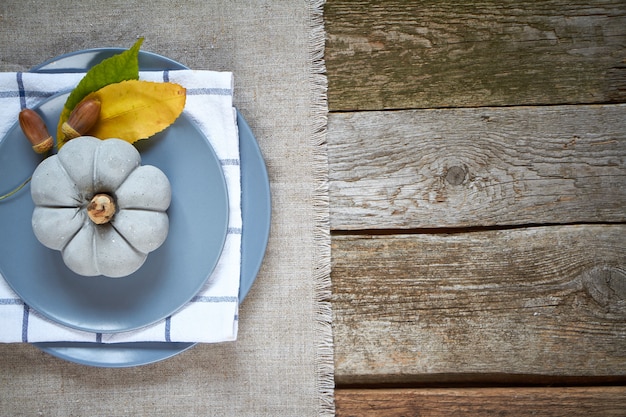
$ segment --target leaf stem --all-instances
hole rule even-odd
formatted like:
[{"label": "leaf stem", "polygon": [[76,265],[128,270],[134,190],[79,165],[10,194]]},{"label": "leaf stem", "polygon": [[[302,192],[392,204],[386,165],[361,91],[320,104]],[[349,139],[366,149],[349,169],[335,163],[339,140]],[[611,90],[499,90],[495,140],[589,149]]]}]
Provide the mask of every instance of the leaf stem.
[{"label": "leaf stem", "polygon": [[31,180],[32,176],[30,177],[29,177],[17,187],[8,193],[5,194],[0,196],[0,201],[4,200],[10,197],[19,191],[27,185]]}]

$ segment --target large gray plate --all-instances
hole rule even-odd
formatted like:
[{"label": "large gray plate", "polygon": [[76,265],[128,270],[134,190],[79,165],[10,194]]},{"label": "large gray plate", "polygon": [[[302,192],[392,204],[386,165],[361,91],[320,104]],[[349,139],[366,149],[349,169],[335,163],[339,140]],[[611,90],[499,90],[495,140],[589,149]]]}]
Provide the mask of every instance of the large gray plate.
[{"label": "large gray plate", "polygon": [[[239,298],[242,302],[255,280],[263,259],[269,235],[271,212],[271,201],[268,176],[260,150],[252,132],[243,117],[238,112],[238,120],[240,141],[242,180],[242,211],[244,223],[242,242],[241,278]],[[192,347],[194,343],[130,343],[116,344],[72,343],[57,342],[53,343],[37,343],[37,347],[55,356],[74,362],[93,366],[112,367],[121,367],[141,365],[155,362],[171,357]],[[57,72],[84,71],[105,58],[120,52],[119,48],[106,48],[78,52],[55,58],[33,69],[37,72]],[[164,57],[155,54],[140,52],[140,66],[141,70],[185,69],[183,65]]]}]

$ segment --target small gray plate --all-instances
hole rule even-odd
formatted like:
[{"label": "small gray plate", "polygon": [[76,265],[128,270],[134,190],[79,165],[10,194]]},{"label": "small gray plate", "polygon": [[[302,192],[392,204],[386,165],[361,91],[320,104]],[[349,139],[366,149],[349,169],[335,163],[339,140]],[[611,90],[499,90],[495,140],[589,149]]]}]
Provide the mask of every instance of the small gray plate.
[{"label": "small gray plate", "polygon": [[[86,277],[75,274],[66,267],[59,251],[48,249],[36,240],[31,225],[33,205],[29,186],[0,204],[0,227],[2,234],[0,241],[0,271],[9,284],[25,303],[45,317],[69,327],[92,332],[111,333],[131,330],[148,325],[167,317],[191,300],[207,280],[218,261],[226,237],[228,218],[228,199],[225,181],[220,162],[205,137],[187,117],[182,115],[172,126],[151,138],[137,142],[143,165],[153,165],[161,169],[171,182],[172,201],[168,212],[170,223],[167,239],[162,246],[150,254],[141,269],[124,278]],[[29,176],[36,167],[29,144],[18,125],[14,125],[0,144],[0,175],[2,187],[9,189]],[[67,93],[50,97],[35,108],[52,131],[67,97]]]}]

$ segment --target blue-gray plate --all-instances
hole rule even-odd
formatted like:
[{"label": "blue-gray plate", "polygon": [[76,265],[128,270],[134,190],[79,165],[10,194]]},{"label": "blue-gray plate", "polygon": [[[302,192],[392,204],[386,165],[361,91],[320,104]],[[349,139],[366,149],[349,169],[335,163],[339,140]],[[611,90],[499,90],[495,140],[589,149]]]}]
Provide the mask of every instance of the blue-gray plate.
[{"label": "blue-gray plate", "polygon": [[[167,238],[162,246],[150,254],[144,264],[133,274],[117,279],[102,276],[86,277],[74,273],[65,266],[59,251],[48,249],[38,242],[31,228],[33,204],[28,187],[0,204],[0,227],[3,237],[0,241],[0,271],[8,283],[27,305],[49,319],[75,329],[93,332],[112,333],[136,329],[166,318],[192,299],[204,284],[217,263],[224,244],[228,223],[228,196],[224,177],[219,160],[206,139],[188,117],[182,115],[171,127],[147,140],[137,142],[143,165],[153,165],[161,169],[171,182],[172,200],[168,212],[170,228]],[[0,144],[0,177],[4,186],[18,184],[30,175],[42,158],[33,153],[19,126],[15,124]],[[55,126],[69,92],[48,98],[34,108],[43,118],[47,126]]]},{"label": "blue-gray plate", "polygon": [[[217,237],[208,245],[212,247],[207,253],[206,240],[200,246],[192,245],[190,254],[180,253],[187,248],[175,247],[167,255],[168,247],[162,247],[163,256],[150,256],[164,271],[162,281],[181,279],[191,268],[199,271],[194,289],[190,286],[185,296],[170,304],[175,307],[166,309],[159,303],[160,314],[155,314],[145,301],[142,294],[134,293],[141,298],[118,322],[102,318],[111,314],[111,305],[120,306],[116,303],[98,302],[106,312],[104,316],[94,313],[85,325],[85,315],[67,314],[61,317],[52,317],[49,308],[33,307],[56,320],[70,326],[98,332],[121,331],[139,327],[140,322],[155,321],[170,314],[184,304],[183,298],[190,299],[197,291],[218,259],[223,241],[223,222],[206,222],[202,227],[215,228]],[[238,113],[242,177],[242,212],[244,223],[242,234],[242,266],[239,299],[243,300],[254,282],[263,259],[269,235],[271,212],[271,203],[267,171],[256,140],[242,116]],[[112,344],[50,342],[35,344],[38,348],[60,358],[86,365],[106,367],[122,367],[142,365],[166,359],[192,347],[194,343],[154,343],[148,342]],[[195,176],[200,172],[203,177],[216,176],[204,171],[215,169],[212,148],[200,145],[207,140],[197,141],[196,133],[201,134],[189,120],[182,118],[162,134],[177,134],[176,129],[182,129],[184,133],[192,138],[192,147],[198,155],[190,163],[186,152],[169,160],[172,154],[176,155],[184,147],[177,147],[165,162],[159,159],[160,146],[167,141],[162,138],[154,138],[142,145],[143,163],[151,163],[163,169],[171,180],[179,177],[178,170],[182,169],[181,164],[191,167]],[[117,48],[104,48],[77,52],[50,60],[32,70],[36,72],[82,72],[104,59],[121,51]],[[185,69],[183,65],[164,57],[140,51],[140,68],[144,70]],[[173,204],[170,215],[175,222],[177,214],[181,215],[180,222],[184,223],[194,218],[195,213],[185,212],[189,208],[181,202],[177,205]],[[169,298],[171,287],[158,285],[151,281],[153,296]],[[199,186],[204,197],[213,198],[213,185],[201,180]],[[24,287],[18,293],[28,302],[29,294],[39,291],[31,283],[24,298]],[[109,290],[108,296],[112,299],[121,293]],[[160,316],[154,320],[147,320],[145,315]],[[38,297],[38,301],[45,304],[48,297]],[[175,258],[180,255],[185,259],[180,262]],[[218,161],[219,177],[223,179]],[[175,233],[174,228],[174,222],[169,233]],[[138,285],[130,290],[138,291]],[[0,260],[0,266],[4,267],[4,262]],[[0,155],[6,152],[0,148]],[[174,170],[170,176],[168,169]],[[62,274],[66,276],[67,267]],[[180,270],[174,267],[178,263]],[[185,181],[184,177],[176,180]],[[87,289],[88,294],[94,291]]]}]

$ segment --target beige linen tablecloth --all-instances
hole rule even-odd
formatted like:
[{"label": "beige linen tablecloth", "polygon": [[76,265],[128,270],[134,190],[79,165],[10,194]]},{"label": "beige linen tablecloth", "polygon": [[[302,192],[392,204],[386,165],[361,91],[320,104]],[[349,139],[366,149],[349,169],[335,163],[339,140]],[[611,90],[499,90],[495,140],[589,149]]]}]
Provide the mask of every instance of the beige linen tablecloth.
[{"label": "beige linen tablecloth", "polygon": [[184,416],[312,416],[333,414],[333,393],[331,315],[328,301],[330,260],[325,142],[326,110],[323,58],[324,38],[321,1],[306,0],[280,1],[145,1],[54,1],[6,0],[0,4],[0,71],[25,71],[47,59],[73,51],[97,47],[130,47],[139,36],[146,37],[142,50],[162,54],[195,69],[232,71],[235,78],[234,103],[254,131],[265,159],[271,183],[273,213],[270,238],[264,262],[257,280],[240,309],[238,341],[221,344],[200,344],[182,354],[156,364],[120,369],[87,367],[57,359],[28,344],[0,344],[0,416],[110,416],[117,415]]}]

